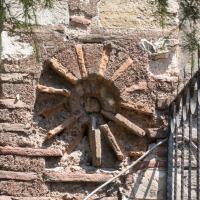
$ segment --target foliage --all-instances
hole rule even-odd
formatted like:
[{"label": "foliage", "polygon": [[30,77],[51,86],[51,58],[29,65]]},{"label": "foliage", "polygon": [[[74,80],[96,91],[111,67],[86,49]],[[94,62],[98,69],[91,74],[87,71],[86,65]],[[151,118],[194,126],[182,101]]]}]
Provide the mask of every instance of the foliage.
[{"label": "foliage", "polygon": [[[0,35],[4,28],[4,24],[7,23],[12,24],[14,28],[22,28],[27,30],[32,37],[35,48],[36,58],[39,58],[38,54],[37,41],[35,37],[33,37],[32,24],[37,25],[37,18],[36,13],[37,7],[52,7],[55,0],[16,0],[22,7],[22,12],[20,17],[24,19],[23,21],[18,20],[18,17],[12,15],[11,10],[13,1],[9,0],[0,0]],[[192,52],[196,50],[199,46],[199,39],[197,36],[197,24],[200,20],[200,0],[179,0],[180,10],[181,10],[180,23],[178,28],[184,32],[186,37],[184,45],[188,50]],[[154,0],[156,4],[157,8],[156,13],[160,20],[162,28],[165,26],[166,17],[170,17],[170,13],[168,11],[168,0]],[[0,39],[0,56],[2,51],[1,46],[2,48],[1,41],[1,36]],[[189,30],[185,27],[189,27]]]},{"label": "foliage", "polygon": [[[31,36],[33,40],[34,48],[35,50],[36,60],[39,61],[39,53],[37,45],[37,41],[33,34],[32,28],[33,24],[37,26],[37,18],[36,13],[37,7],[42,7],[49,8],[53,6],[53,0],[18,0],[19,5],[21,5],[22,9],[22,13],[21,13],[17,16],[13,16],[11,11],[12,7],[12,1],[8,2],[7,0],[0,0],[0,36],[4,28],[5,23],[9,23],[10,24],[15,28],[22,28],[26,30]],[[0,38],[0,54],[1,56],[2,49],[2,45],[1,36]],[[20,16],[23,20],[18,20]]]},{"label": "foliage", "polygon": [[[179,0],[180,10],[181,13],[179,18],[180,22],[178,26],[179,30],[180,30],[184,33],[185,37],[185,39],[183,45],[186,48],[191,52],[193,52],[199,48],[199,40],[197,32],[197,27],[200,21],[200,1],[198,0]],[[171,14],[169,13],[168,12],[168,0],[154,0],[156,1],[157,9],[157,15],[159,18],[162,25],[163,27],[165,24],[165,19]]]}]

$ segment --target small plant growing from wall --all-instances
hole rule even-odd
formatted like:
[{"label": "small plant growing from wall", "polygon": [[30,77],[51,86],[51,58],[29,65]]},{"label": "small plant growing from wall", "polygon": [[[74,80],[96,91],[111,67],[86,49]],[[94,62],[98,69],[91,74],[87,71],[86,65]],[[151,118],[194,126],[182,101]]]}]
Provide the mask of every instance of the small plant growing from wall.
[{"label": "small plant growing from wall", "polygon": [[[35,49],[36,58],[39,60],[39,54],[37,46],[36,41],[32,33],[32,28],[33,24],[37,26],[37,18],[36,11],[38,7],[42,7],[51,8],[54,4],[56,0],[18,0],[18,4],[21,5],[23,11],[22,16],[23,20],[19,20],[16,16],[13,16],[11,12],[12,5],[17,3],[14,1],[0,0],[0,35],[3,31],[5,23],[12,25],[13,28],[21,28],[26,29],[27,32],[32,36]],[[184,32],[185,40],[183,46],[191,52],[193,52],[198,49],[199,45],[199,40],[197,31],[197,27],[199,22],[200,16],[200,0],[179,0],[180,12],[180,22],[177,28],[178,29]],[[170,16],[170,14],[168,10],[168,6],[169,0],[155,0],[156,7],[157,7],[156,11],[156,15],[159,17],[161,26],[164,27],[166,18]],[[2,42],[0,37],[0,55],[2,51]]]},{"label": "small plant growing from wall", "polygon": [[[27,33],[31,35],[33,40],[35,51],[35,53],[37,61],[39,61],[39,54],[37,46],[37,42],[33,35],[32,28],[33,25],[37,25],[37,20],[36,11],[38,7],[52,8],[53,4],[53,0],[18,0],[18,4],[21,6],[23,13],[18,16],[13,16],[12,12],[11,11],[12,4],[16,4],[16,2],[14,1],[0,0],[0,36],[4,28],[5,24],[9,24],[11,25],[13,29],[24,29],[28,32]],[[0,37],[0,56],[2,53],[2,37]]]}]

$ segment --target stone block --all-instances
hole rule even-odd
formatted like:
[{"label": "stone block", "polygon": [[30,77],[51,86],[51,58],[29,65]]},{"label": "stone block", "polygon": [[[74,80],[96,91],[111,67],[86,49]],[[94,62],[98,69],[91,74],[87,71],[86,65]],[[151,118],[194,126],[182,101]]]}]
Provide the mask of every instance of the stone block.
[{"label": "stone block", "polygon": [[[63,0],[61,1],[54,2],[54,6],[53,7],[49,9],[45,7],[39,6],[41,7],[37,6],[37,8],[35,14],[37,17],[37,24],[45,26],[45,25],[49,25],[68,24],[69,22],[69,16],[68,5],[66,1]],[[23,10],[22,6],[14,1],[10,1],[8,4],[8,5],[10,8],[10,12],[11,12],[13,17],[17,18],[17,20],[22,21],[26,20],[23,17]],[[34,18],[35,17],[31,16],[31,23],[34,24],[35,24]]]},{"label": "stone block", "polygon": [[[101,25],[104,27],[110,27],[117,28],[115,27],[132,28],[145,29],[160,28],[158,17],[155,16],[155,11],[156,6],[153,1],[149,1],[145,0],[146,1],[132,0],[134,1],[126,0],[123,1],[119,0],[101,0],[99,6],[99,13]],[[176,17],[170,18],[170,17],[166,20],[167,22],[167,26],[172,28],[173,26],[174,28],[177,24],[177,18],[178,6],[175,6],[176,10]],[[173,1],[173,3],[170,2],[170,5],[177,5],[177,1]]]}]

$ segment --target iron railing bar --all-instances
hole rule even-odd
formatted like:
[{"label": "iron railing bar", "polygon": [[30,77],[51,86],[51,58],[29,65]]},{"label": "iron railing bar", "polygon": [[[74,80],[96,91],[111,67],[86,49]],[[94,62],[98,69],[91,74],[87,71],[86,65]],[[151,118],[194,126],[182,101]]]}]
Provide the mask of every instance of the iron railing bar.
[{"label": "iron railing bar", "polygon": [[188,175],[188,200],[191,200],[191,183],[192,185],[191,179],[192,173],[191,175],[192,171],[191,167],[192,163],[192,114],[190,109],[189,113],[190,111],[189,116],[189,159],[188,157],[189,161],[189,165],[188,168],[189,166]]},{"label": "iron railing bar", "polygon": [[167,198],[165,199],[170,200],[174,199],[173,198],[173,134],[171,125],[171,121],[173,117],[172,114],[173,116],[172,111],[172,107],[174,106],[170,106],[169,110],[168,127],[169,134],[168,139],[168,163],[167,180]]},{"label": "iron railing bar", "polygon": [[197,93],[198,91],[197,98],[198,98],[197,103],[197,181],[196,179],[197,183],[197,200],[200,200],[200,77],[198,74],[197,81],[197,86],[198,88]]},{"label": "iron railing bar", "polygon": [[187,97],[185,93],[182,98],[182,118],[181,122],[182,128],[182,144],[181,159],[181,200],[184,200],[184,169],[185,153],[185,137],[186,133],[185,135],[186,125],[186,103]]},{"label": "iron railing bar", "polygon": [[178,170],[177,166],[178,160],[178,135],[179,119],[179,102],[177,99],[176,103],[176,107],[175,120],[175,136],[174,140],[175,146],[175,157],[174,172],[174,200],[178,199],[177,198],[177,180]]}]

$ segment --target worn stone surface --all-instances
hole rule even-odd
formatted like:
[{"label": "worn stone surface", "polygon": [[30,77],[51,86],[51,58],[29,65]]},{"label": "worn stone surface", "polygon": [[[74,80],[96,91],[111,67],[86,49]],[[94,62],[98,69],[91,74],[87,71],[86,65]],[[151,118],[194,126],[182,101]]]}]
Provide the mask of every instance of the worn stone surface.
[{"label": "worn stone surface", "polygon": [[[68,6],[67,2],[63,0],[64,1],[60,1],[54,3],[56,4],[51,8],[49,9],[42,7],[38,7],[35,14],[36,14],[37,18],[37,24],[42,25],[49,25],[54,24],[52,25],[61,24],[68,24],[69,22],[69,17]],[[23,10],[22,5],[19,4],[12,0],[8,2],[8,6],[10,7],[10,14],[15,17],[20,21],[24,21],[25,20],[23,17]],[[32,15],[31,22],[31,23],[35,24],[34,18]]]},{"label": "worn stone surface", "polygon": [[3,43],[2,44],[2,58],[5,59],[9,60],[14,59],[24,58],[28,57],[33,54],[33,47],[29,44],[24,42],[20,42],[20,37],[18,36],[9,36],[9,33],[5,31],[3,31],[1,35]]},{"label": "worn stone surface", "polygon": [[128,199],[148,199],[155,200],[160,199],[164,200],[165,199],[166,191],[166,180],[167,176],[166,171],[159,169],[150,169],[146,170],[142,170],[135,173],[133,177],[131,176],[127,177],[127,183],[129,191],[126,195]]},{"label": "worn stone surface", "polygon": [[95,0],[91,1],[85,0],[84,1],[80,0],[70,0],[68,1],[70,14],[78,14],[85,15],[89,17],[94,17],[97,13],[97,4],[99,1],[100,0]]},{"label": "worn stone surface", "polygon": [[[128,0],[121,1],[119,0],[110,0],[112,1],[105,0],[101,0],[99,5],[100,21],[103,27],[119,27],[140,28],[138,29],[147,28],[158,28],[160,27],[159,23],[158,18],[156,18],[154,13],[155,11],[155,2],[153,1],[144,1],[132,0],[134,1]],[[169,9],[169,13],[170,11],[175,15],[172,19],[168,19],[167,24],[172,27],[176,27],[177,21],[176,17],[178,10],[178,6],[177,2],[173,1],[174,2],[170,2],[169,8],[173,8],[173,11]]]}]

